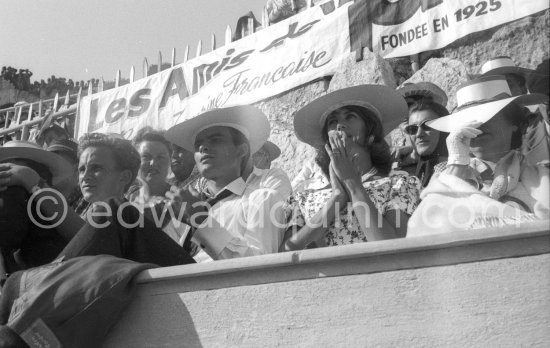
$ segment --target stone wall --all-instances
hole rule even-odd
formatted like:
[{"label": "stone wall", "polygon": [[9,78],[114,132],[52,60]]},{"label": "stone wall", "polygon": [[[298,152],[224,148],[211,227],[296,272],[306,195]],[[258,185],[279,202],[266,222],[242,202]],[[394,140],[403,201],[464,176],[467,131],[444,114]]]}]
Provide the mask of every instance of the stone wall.
[{"label": "stone wall", "polygon": [[367,50],[363,51],[363,59],[356,63],[356,52],[351,53],[334,77],[316,81],[255,104],[266,113],[272,125],[271,140],[281,148],[283,154],[272,164],[285,170],[291,179],[299,172],[302,163],[313,158],[314,152],[311,147],[298,141],[293,131],[293,117],[298,110],[312,100],[328,92],[342,88],[367,83],[383,84],[394,88],[406,81],[415,82],[423,80],[433,82],[440,86],[449,96],[448,110],[452,110],[456,105],[455,93],[459,84],[466,81],[479,72],[482,64],[490,58],[508,54],[519,66],[534,68],[544,59],[550,57],[549,48],[550,33],[549,29],[550,11],[545,11],[534,16],[529,17],[482,32],[473,34],[461,39],[441,50],[428,52],[419,55],[420,70],[413,75],[409,58],[405,58],[385,60]]}]

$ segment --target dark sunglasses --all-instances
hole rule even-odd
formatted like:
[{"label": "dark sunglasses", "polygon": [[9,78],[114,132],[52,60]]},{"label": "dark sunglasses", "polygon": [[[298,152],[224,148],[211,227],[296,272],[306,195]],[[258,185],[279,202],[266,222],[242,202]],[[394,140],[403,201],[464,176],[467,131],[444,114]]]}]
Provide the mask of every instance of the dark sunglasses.
[{"label": "dark sunglasses", "polygon": [[426,120],[417,125],[407,125],[404,129],[405,132],[410,135],[415,135],[418,131],[418,130],[420,127],[423,131],[427,131],[432,129],[425,123],[431,120]]}]

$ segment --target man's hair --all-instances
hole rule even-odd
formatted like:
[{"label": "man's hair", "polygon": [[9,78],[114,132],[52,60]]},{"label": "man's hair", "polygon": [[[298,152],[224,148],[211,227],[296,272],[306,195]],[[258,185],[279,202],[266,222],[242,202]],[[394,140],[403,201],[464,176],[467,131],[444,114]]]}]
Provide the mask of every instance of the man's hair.
[{"label": "man's hair", "polygon": [[130,141],[99,133],[85,133],[79,140],[78,158],[79,158],[84,150],[90,147],[103,147],[109,149],[112,153],[116,163],[117,169],[122,170],[129,170],[132,176],[130,181],[124,189],[126,191],[136,178],[141,162],[139,154]]},{"label": "man's hair", "polygon": [[409,108],[409,117],[413,112],[424,111],[432,111],[439,117],[446,116],[450,114],[446,107],[431,100],[426,98],[415,101]]},{"label": "man's hair", "polygon": [[167,149],[171,156],[172,150],[172,144],[164,137],[165,131],[155,130],[152,128],[147,126],[139,130],[132,141],[136,149],[139,145],[139,144],[145,141],[158,142],[162,143]]}]

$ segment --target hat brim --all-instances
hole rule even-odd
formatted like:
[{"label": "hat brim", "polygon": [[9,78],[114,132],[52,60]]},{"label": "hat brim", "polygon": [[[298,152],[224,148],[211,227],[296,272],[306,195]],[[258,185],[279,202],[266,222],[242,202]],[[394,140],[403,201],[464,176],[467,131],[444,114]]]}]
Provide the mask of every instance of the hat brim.
[{"label": "hat brim", "polygon": [[70,176],[73,170],[71,164],[63,158],[55,153],[44,150],[26,147],[5,147],[0,149],[0,162],[9,162],[9,160],[18,159],[28,159],[46,166],[50,171],[52,175],[52,184],[56,185]]},{"label": "hat brim", "polygon": [[172,127],[166,132],[165,137],[171,142],[191,152],[195,152],[194,142],[196,135],[201,131],[207,128],[215,126],[226,126],[244,130],[249,134],[244,134],[248,139],[250,147],[250,153],[252,154],[259,150],[268,138],[270,131],[270,127],[268,119],[262,111],[255,107],[254,106],[238,106],[220,109],[216,109],[205,112]]},{"label": "hat brim", "polygon": [[342,89],[329,93],[314,100],[305,106],[297,112],[294,118],[294,127],[296,135],[299,140],[315,147],[323,145],[322,131],[323,127],[321,123],[322,117],[329,111],[335,110],[335,106],[340,107],[355,105],[366,107],[372,111],[376,110],[376,113],[380,120],[385,134],[388,133],[401,123],[403,119],[407,117],[408,113],[408,108],[404,98],[393,89],[382,85],[362,85]]},{"label": "hat brim", "polygon": [[520,67],[508,66],[502,66],[504,67],[495,68],[484,73],[479,76],[486,76],[501,75],[512,74],[519,75],[527,79],[527,78],[534,70],[529,69]]},{"label": "hat brim", "polygon": [[263,146],[267,153],[268,153],[270,162],[271,161],[273,161],[276,159],[281,155],[281,151],[279,147],[273,143],[269,141],[266,141]]},{"label": "hat brim", "polygon": [[542,103],[548,100],[548,97],[542,94],[535,93],[537,94],[529,94],[518,96],[508,98],[467,107],[448,116],[442,117],[426,123],[430,127],[443,132],[450,132],[458,130],[469,124],[478,122],[483,124],[488,121],[508,105],[513,102],[514,102],[521,106],[533,105]]}]

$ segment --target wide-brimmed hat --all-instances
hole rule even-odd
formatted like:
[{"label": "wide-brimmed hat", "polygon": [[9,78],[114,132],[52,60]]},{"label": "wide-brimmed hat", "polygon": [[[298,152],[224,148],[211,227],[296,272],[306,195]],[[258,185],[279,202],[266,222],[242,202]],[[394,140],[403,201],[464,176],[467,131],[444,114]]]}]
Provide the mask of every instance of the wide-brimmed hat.
[{"label": "wide-brimmed hat", "polygon": [[408,110],[407,105],[403,97],[393,89],[382,85],[361,85],[342,89],[329,93],[314,100],[305,106],[297,112],[294,118],[294,127],[297,138],[302,141],[315,147],[317,147],[323,144],[322,131],[327,117],[335,110],[347,106],[356,106],[363,107],[375,114],[381,122],[384,132],[388,133],[396,127],[408,114]]},{"label": "wide-brimmed hat", "polygon": [[279,157],[281,153],[281,151],[279,147],[275,144],[270,141],[266,141],[261,148],[265,150],[269,157],[269,161],[273,161]]},{"label": "wide-brimmed hat", "polygon": [[402,86],[398,87],[396,91],[401,94],[404,98],[413,97],[423,97],[428,98],[441,105],[446,106],[448,101],[448,98],[446,94],[440,87],[435,84],[431,82],[425,81],[422,81],[414,83],[409,83],[405,82]]},{"label": "wide-brimmed hat", "polygon": [[7,162],[12,159],[28,159],[43,165],[48,168],[52,175],[52,184],[55,185],[70,176],[73,170],[70,163],[60,156],[52,152],[46,150],[42,148],[37,144],[28,141],[15,140],[5,143],[0,149],[0,162]]},{"label": "wide-brimmed hat", "polygon": [[431,127],[440,131],[449,132],[457,130],[466,125],[477,122],[484,123],[488,121],[508,105],[513,102],[521,106],[527,106],[541,103],[549,99],[547,96],[538,93],[516,96],[512,97],[510,89],[505,77],[497,75],[480,77],[462,84],[457,91],[457,102],[458,106],[455,112],[448,116],[442,117],[426,123]]},{"label": "wide-brimmed hat", "polygon": [[257,108],[252,106],[244,105],[212,110],[208,111],[174,126],[167,130],[165,137],[171,142],[191,152],[195,152],[194,145],[196,136],[203,130],[216,126],[221,126],[230,127],[238,130],[248,139],[250,147],[250,153],[253,154],[265,143],[269,136],[270,130],[269,122],[265,114]]},{"label": "wide-brimmed hat", "polygon": [[518,67],[510,57],[506,56],[499,56],[491,59],[484,63],[481,68],[480,72],[481,76],[486,76],[501,75],[512,74],[519,75],[525,78],[534,70]]}]

